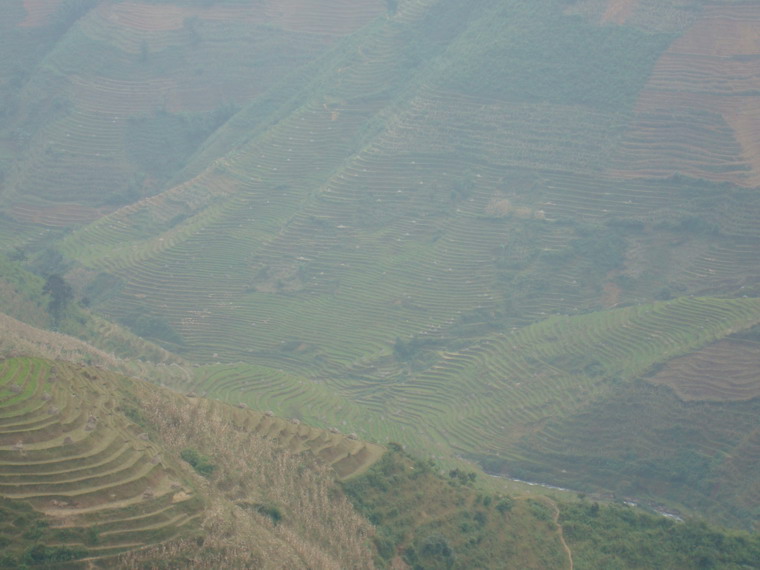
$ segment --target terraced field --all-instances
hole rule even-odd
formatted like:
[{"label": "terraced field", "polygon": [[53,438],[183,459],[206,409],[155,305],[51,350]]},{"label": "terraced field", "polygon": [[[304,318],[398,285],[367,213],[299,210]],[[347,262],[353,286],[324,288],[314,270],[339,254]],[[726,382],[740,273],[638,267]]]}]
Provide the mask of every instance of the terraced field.
[{"label": "terraced field", "polygon": [[[201,505],[175,468],[162,458],[161,451],[137,425],[128,421],[118,412],[119,403],[113,390],[118,378],[113,374],[35,359],[18,358],[1,361],[0,374],[2,388],[0,420],[0,492],[4,497],[27,502],[46,515],[59,539],[51,546],[84,547],[89,556],[98,558],[166,539],[193,528]],[[98,545],[98,537],[103,537],[103,545]]]},{"label": "terraced field", "polygon": [[[690,405],[724,405],[721,427],[696,445],[696,455],[734,454],[727,435],[739,433],[756,398],[754,347],[734,335],[757,324],[760,294],[756,104],[756,5],[607,1],[483,2],[478,8],[447,0],[410,0],[394,3],[293,1],[195,6],[105,1],[76,21],[19,91],[27,102],[13,126],[29,130],[0,155],[18,158],[3,184],[3,210],[26,235],[0,226],[0,235],[37,253],[53,241],[40,228],[77,226],[53,245],[82,293],[99,273],[119,284],[96,299],[94,309],[198,366],[159,377],[182,390],[380,442],[399,441],[431,455],[465,454],[561,483],[566,464],[581,465],[571,479],[587,487],[625,477],[651,462],[655,471],[667,462],[654,431],[635,430],[634,414],[628,415],[630,457],[607,465],[592,443],[595,429],[609,451],[620,431],[589,418],[605,402],[620,411],[627,393],[650,405],[657,393],[680,410],[671,422],[663,405],[652,409],[651,421],[665,431],[680,429],[696,416]],[[311,447],[344,474],[356,455],[374,456],[371,446],[252,412],[245,423],[296,448]],[[722,462],[737,490],[753,505],[754,491],[739,483],[755,463]],[[42,3],[29,3],[27,27],[46,20]],[[671,489],[663,472],[651,478],[656,488]],[[678,499],[699,507],[699,497],[685,493]],[[565,452],[573,440],[581,452]]]},{"label": "terraced field", "polygon": [[322,383],[289,374],[283,371],[245,364],[229,365],[220,364],[198,368],[192,383],[174,382],[175,387],[208,397],[239,405],[245,405],[253,409],[270,409],[279,417],[290,417],[295,425],[302,423],[319,427],[342,438],[353,433],[366,440],[379,442],[406,441],[418,443],[417,436],[432,445],[433,441],[423,430],[414,435],[406,430],[420,429],[407,421],[389,421],[403,415],[399,410],[398,414],[387,412],[383,402],[387,395],[381,383],[368,379],[358,380],[355,386],[350,386],[341,394]]},{"label": "terraced field", "polygon": [[[194,534],[208,515],[205,510],[210,499],[169,444],[174,432],[157,430],[145,408],[147,402],[156,402],[156,388],[100,369],[33,358],[12,358],[0,361],[0,495],[6,500],[25,503],[44,517],[45,545],[51,556],[84,557],[101,567],[118,554]],[[354,435],[314,428],[295,419],[282,419],[269,412],[250,411],[242,402],[235,407],[198,398],[191,394],[186,397],[163,391],[163,405],[176,408],[178,400],[184,400],[186,421],[195,412],[199,418],[216,417],[253,445],[253,439],[291,458],[308,452],[322,465],[330,467],[339,479],[354,476],[369,468],[386,451],[381,446],[361,441]],[[255,490],[260,495],[267,490],[263,488]]]},{"label": "terraced field", "polygon": [[508,456],[515,445],[527,435],[541,432],[550,418],[560,418],[576,413],[618,389],[621,383],[644,375],[651,367],[760,322],[760,307],[757,300],[686,299],[652,306],[628,308],[575,317],[555,317],[508,335],[496,336],[462,351],[441,353],[438,362],[427,370],[402,377],[354,377],[350,383],[336,379],[325,386],[278,371],[249,365],[201,367],[192,389],[229,402],[243,401],[256,408],[269,407],[281,414],[298,416],[316,425],[333,425],[384,441],[402,441],[416,447],[430,449]]},{"label": "terraced field", "polygon": [[758,361],[760,348],[757,341],[730,338],[709,346],[692,354],[670,361],[663,369],[650,379],[652,383],[664,385],[673,389],[679,397],[686,401],[737,401],[750,400],[760,395],[760,366]]},{"label": "terraced field", "polygon": [[[104,270],[121,273],[130,281],[115,315],[139,311],[140,299],[161,296],[162,312],[194,351],[201,348],[205,357],[246,358],[249,353],[261,357],[293,339],[312,346],[334,338],[330,353],[342,369],[346,358],[336,351],[352,354],[352,359],[385,351],[394,337],[446,328],[463,313],[495,307],[493,251],[512,239],[514,225],[497,219],[485,222],[491,202],[502,200],[509,202],[508,218],[542,221],[546,216],[537,195],[537,175],[528,173],[504,177],[504,167],[530,168],[538,152],[587,172],[592,165],[577,159],[584,154],[597,160],[607,147],[595,135],[609,135],[617,118],[576,110],[589,125],[600,125],[586,140],[590,150],[557,143],[569,138],[557,121],[547,121],[544,132],[529,135],[543,141],[516,153],[528,120],[543,109],[522,107],[488,142],[467,135],[466,122],[484,124],[507,111],[507,106],[432,89],[412,100],[412,109],[345,164],[339,164],[352,131],[356,132],[379,108],[377,103],[307,106],[270,132],[190,182],[146,202],[126,208],[72,236],[65,246],[66,252]],[[212,191],[221,200],[227,191],[235,196],[162,234],[162,222],[183,211],[192,213],[208,204]],[[546,250],[568,239],[568,229],[549,225],[537,232]],[[363,306],[375,342],[356,337],[354,306]],[[186,284],[168,296],[153,284],[166,270]],[[568,305],[558,293],[556,301],[530,309],[534,315]],[[396,43],[392,35],[378,34],[376,51],[389,51]],[[465,151],[457,161],[450,160],[451,147],[430,142],[450,139]],[[295,322],[289,315],[301,314],[298,336],[277,325]],[[202,266],[206,251],[214,250],[225,263]],[[463,177],[469,160],[480,155],[483,167]],[[384,269],[362,260],[376,257],[390,260]],[[329,164],[340,165],[316,190],[312,186],[331,169]],[[371,60],[363,66],[374,71],[388,63]],[[340,79],[355,89],[350,72],[342,71]],[[210,287],[217,302],[203,310]],[[431,113],[439,114],[446,121],[431,122]],[[218,343],[199,347],[213,336]],[[145,230],[155,232],[152,239],[144,238]],[[351,70],[364,76],[363,69],[353,66]],[[468,197],[456,195],[465,186]],[[567,274],[568,286],[577,275]],[[455,215],[444,213],[455,205]]]},{"label": "terraced field", "polygon": [[[52,227],[73,225],[97,219],[118,204],[156,192],[164,180],[132,149],[186,147],[189,153],[209,133],[183,132],[182,121],[194,112],[198,121],[207,120],[216,110],[249,101],[328,48],[331,41],[352,32],[385,11],[381,2],[339,4],[326,11],[311,5],[312,17],[293,6],[242,7],[235,4],[205,9],[131,2],[98,4],[66,31],[66,41],[46,57],[45,64],[23,87],[24,108],[17,126],[25,133],[23,163],[14,169],[7,188],[13,198],[6,207],[14,219]],[[174,127],[135,140],[129,122],[153,117],[159,111],[178,118]],[[52,0],[25,5],[29,17],[20,24],[32,32],[56,14],[56,2]],[[181,50],[191,50],[192,58],[181,55]],[[84,202],[101,206],[81,208]]]},{"label": "terraced field", "polygon": [[231,421],[236,427],[263,438],[275,441],[280,448],[294,454],[308,452],[317,458],[322,464],[330,466],[341,479],[357,476],[367,469],[381,457],[385,450],[382,446],[359,440],[355,433],[342,433],[337,428],[321,429],[303,423],[297,418],[286,419],[275,415],[270,411],[263,412],[254,410],[248,410],[242,401],[234,409],[212,401],[212,406],[220,409],[225,416],[229,416]]},{"label": "terraced field", "polygon": [[758,138],[757,90],[759,86],[756,70],[758,22],[760,8],[756,5],[708,6],[690,29],[671,45],[670,49],[660,58],[636,105],[636,118],[619,151],[614,166],[616,174],[627,176],[669,176],[675,172],[714,181],[726,181],[742,186],[754,187],[760,183],[760,148]]},{"label": "terraced field", "polygon": [[[246,347],[233,347],[237,354],[278,348],[270,325],[251,330],[251,323],[274,324],[268,315],[259,313],[262,298],[289,311],[325,312],[322,307],[307,308],[311,303],[302,293],[329,294],[335,292],[337,279],[326,282],[319,277],[325,267],[332,269],[347,268],[360,253],[345,246],[357,221],[355,212],[338,211],[331,198],[343,199],[329,187],[314,195],[309,186],[340,162],[354,133],[377,107],[376,102],[327,106],[322,104],[307,106],[266,135],[262,141],[258,139],[174,193],[173,203],[164,196],[155,198],[171,208],[178,198],[190,203],[192,192],[202,196],[228,180],[233,197],[182,224],[171,232],[146,240],[133,222],[147,208],[155,219],[155,202],[127,208],[72,237],[66,251],[84,252],[97,242],[104,256],[85,254],[91,262],[111,271],[127,272],[133,276],[125,297],[133,299],[132,313],[143,296],[153,297],[151,281],[168,267],[178,280],[190,272],[188,296],[173,295],[165,313],[184,316],[181,323],[173,323],[189,343],[208,336],[212,329],[220,344],[206,348],[209,355],[226,349],[228,358],[235,339],[247,338]],[[187,300],[196,308],[204,306],[192,298],[208,285],[195,281],[202,274],[217,289],[219,275],[229,276],[217,294],[220,300],[234,295],[237,300],[232,306],[224,301],[193,319],[184,307]],[[198,249],[223,251],[224,265],[212,264],[202,269],[195,263],[188,265]],[[327,296],[323,299],[340,311],[331,327],[354,328],[346,314]],[[301,293],[303,307],[296,309],[291,300],[278,299],[280,291]],[[377,46],[393,49],[393,36],[380,35]],[[323,329],[305,333],[306,342],[326,337]],[[281,235],[262,243],[259,237],[280,227]],[[258,347],[253,337],[261,329],[264,347]],[[204,199],[190,204],[190,212],[205,206]],[[343,286],[342,291],[363,289],[363,283]],[[338,185],[351,174],[337,173],[333,179]],[[304,212],[292,212],[293,204],[305,204]],[[343,72],[346,80],[364,71],[358,68],[355,73]],[[129,236],[121,228],[142,240],[129,244]],[[307,262],[318,256],[326,256],[324,261]],[[139,269],[135,266],[145,260],[146,264]],[[322,235],[313,240],[315,230]],[[273,193],[267,189],[282,187]],[[233,246],[235,255],[227,255]],[[248,293],[241,300],[240,291]]]},{"label": "terraced field", "polygon": [[730,524],[751,528],[755,523],[760,488],[753,474],[760,460],[757,445],[758,398],[740,402],[683,402],[669,389],[639,381],[601,399],[582,411],[560,420],[550,421],[545,429],[521,442],[514,456],[501,464],[501,468],[517,477],[532,480],[564,480],[569,487],[580,490],[589,490],[599,483],[619,496],[636,498],[641,501],[665,502],[678,509],[693,509]]},{"label": "terraced field", "polygon": [[[747,524],[757,499],[750,482],[757,456],[753,450],[754,368],[752,343],[733,339],[736,333],[760,323],[760,305],[757,299],[683,299],[654,305],[631,307],[572,317],[554,317],[506,335],[494,335],[458,352],[438,352],[439,357],[429,369],[398,376],[391,365],[378,369],[356,367],[350,382],[336,377],[324,383],[272,369],[245,364],[198,367],[195,382],[178,386],[235,404],[239,402],[318,425],[338,427],[343,432],[354,431],[364,438],[405,443],[412,449],[442,457],[462,453],[480,460],[491,469],[501,469],[516,477],[571,483],[577,488],[592,490],[600,480],[609,488],[643,499],[657,497],[657,488],[682,505],[705,509],[734,524]],[[677,451],[682,431],[691,421],[702,427],[688,430],[697,456],[727,455],[710,469],[711,477],[724,477],[733,490],[722,489],[720,500],[699,498],[708,483],[699,478],[709,472],[695,472],[690,492],[678,487],[686,455]],[[648,380],[653,384],[668,384],[674,391],[644,387],[638,379],[665,364],[662,370]],[[689,402],[717,402],[710,408],[689,406]],[[659,470],[644,475],[644,465],[660,465]],[[605,465],[625,451],[627,459],[616,459],[600,470],[588,466]],[[696,362],[711,362],[703,371],[691,364]],[[652,425],[639,430],[642,416]],[[743,497],[741,506],[731,495]],[[620,414],[619,422],[611,420],[614,413]],[[605,405],[614,411],[601,413]]]}]

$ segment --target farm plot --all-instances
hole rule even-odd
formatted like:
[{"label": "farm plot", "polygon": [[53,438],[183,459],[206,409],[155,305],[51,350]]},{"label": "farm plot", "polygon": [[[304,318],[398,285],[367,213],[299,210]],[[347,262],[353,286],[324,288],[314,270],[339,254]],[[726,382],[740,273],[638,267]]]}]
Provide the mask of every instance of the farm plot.
[{"label": "farm plot", "polygon": [[659,372],[648,380],[653,383],[667,386],[674,390],[679,397],[686,401],[736,401],[749,400],[760,395],[760,347],[756,341],[729,338],[718,342],[692,354],[672,360]]},{"label": "farm plot", "polygon": [[[220,121],[329,47],[328,39],[345,34],[373,18],[377,11],[370,2],[360,10],[337,6],[331,17],[338,27],[333,34],[290,32],[271,25],[271,16],[246,7],[246,17],[238,21],[234,7],[205,10],[127,2],[115,4],[102,3],[82,17],[68,32],[24,86],[24,133],[27,148],[20,158],[24,168],[15,169],[8,186],[13,190],[9,212],[19,220],[54,226],[68,226],[95,219],[120,204],[160,191],[172,169],[176,169]],[[164,162],[156,161],[156,152],[164,153]],[[194,53],[190,59],[182,55],[183,49]],[[160,123],[160,128],[149,130],[148,125]],[[173,149],[173,156],[165,157],[167,148]],[[85,203],[89,206],[77,211],[76,206]],[[247,54],[259,54],[253,60]]]},{"label": "farm plot", "polygon": [[640,376],[656,363],[666,361],[740,329],[752,326],[760,317],[757,300],[728,300],[694,299],[604,312],[586,316],[552,318],[521,330],[512,335],[490,341],[465,353],[448,355],[440,365],[415,377],[404,386],[394,388],[407,399],[408,409],[446,435],[449,444],[464,451],[490,446],[491,452],[508,448],[520,435],[539,430],[549,418],[561,417],[614,390],[616,383]]},{"label": "farm plot", "polygon": [[[687,357],[683,355],[760,321],[760,307],[756,299],[699,299],[694,298],[573,317],[554,317],[507,335],[493,337],[461,351],[441,353],[441,359],[429,369],[400,378],[395,376],[354,378],[351,383],[339,378],[326,386],[276,370],[248,365],[220,365],[198,368],[192,390],[232,403],[241,402],[260,409],[268,406],[278,414],[299,418],[313,424],[357,431],[363,437],[380,441],[400,441],[430,453],[450,453],[452,449],[476,455],[518,457],[520,442],[527,437],[540,437],[561,446],[562,437],[552,425],[616,394],[624,386],[661,363],[670,361],[665,370],[678,366],[680,359],[699,358],[699,352]],[[735,381],[728,379],[724,385],[727,391],[742,384],[744,376],[738,374]]]},{"label": "farm plot", "polygon": [[713,181],[725,181],[742,186],[755,187],[760,180],[758,169],[760,162],[758,139],[757,91],[760,86],[756,70],[757,44],[757,23],[760,13],[757,6],[710,6],[687,32],[677,40],[659,60],[636,105],[636,118],[622,144],[614,163],[613,170],[619,176],[669,176],[676,172]]},{"label": "farm plot", "polygon": [[[183,485],[175,468],[162,459],[160,450],[139,427],[122,416],[114,391],[117,376],[98,370],[28,358],[13,358],[0,363],[0,492],[4,497],[26,501],[46,515],[59,540],[58,546],[83,547],[93,557],[112,555],[126,549],[166,539],[193,525],[199,506],[191,488]],[[106,546],[98,544],[97,536],[108,538]]]}]

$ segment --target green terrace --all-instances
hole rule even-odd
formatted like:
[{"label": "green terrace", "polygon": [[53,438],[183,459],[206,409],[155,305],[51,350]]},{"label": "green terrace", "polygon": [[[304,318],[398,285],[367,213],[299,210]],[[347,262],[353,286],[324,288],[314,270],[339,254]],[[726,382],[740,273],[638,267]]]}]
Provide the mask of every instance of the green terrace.
[{"label": "green terrace", "polygon": [[[389,368],[385,377],[377,374],[317,382],[259,366],[222,364],[198,368],[192,390],[233,403],[242,402],[259,409],[268,408],[282,415],[300,417],[310,423],[358,432],[362,437],[379,441],[400,441],[427,453],[446,455],[453,450],[506,465],[518,465],[523,472],[540,468],[557,469],[559,452],[575,432],[558,429],[565,422],[578,422],[605,401],[617,401],[630,391],[642,390],[639,379],[666,361],[675,364],[692,351],[755,325],[760,319],[760,306],[756,299],[686,299],[570,317],[557,316],[507,335],[496,335],[456,352],[438,352],[438,360],[428,369],[399,376]],[[631,431],[632,448],[651,445]],[[593,474],[584,473],[583,487],[599,483]],[[739,430],[738,424],[725,412],[726,429]],[[728,439],[721,439],[710,448],[727,450]],[[600,431],[600,441],[615,441],[605,436],[614,427]],[[652,377],[652,384],[668,383],[666,378]],[[562,461],[578,461],[562,454]],[[595,453],[589,440],[588,454]],[[601,472],[599,479],[609,482]]]},{"label": "green terrace", "polygon": [[126,549],[166,539],[177,534],[186,525],[191,526],[200,505],[189,488],[185,498],[177,499],[183,487],[174,468],[162,459],[160,450],[138,426],[127,421],[118,413],[119,404],[114,397],[117,381],[115,375],[93,369],[83,370],[73,365],[28,358],[16,358],[2,361],[0,369],[0,491],[5,498],[26,502],[45,515],[50,529],[49,547],[78,549],[96,558],[115,554]]},{"label": "green terrace", "polygon": [[[203,508],[210,499],[196,488],[199,476],[189,476],[187,462],[202,476],[208,477],[214,467],[203,473],[196,467],[209,458],[182,452],[180,463],[168,433],[158,433],[145,406],[148,398],[163,398],[162,403],[190,423],[193,417],[224,419],[217,427],[237,433],[251,444],[273,447],[273,453],[295,457],[302,454],[312,455],[341,479],[354,477],[367,469],[385,453],[384,447],[361,440],[342,425],[323,430],[303,423],[290,403],[288,420],[268,412],[249,410],[245,400],[256,406],[270,402],[257,401],[242,390],[222,391],[221,395],[239,397],[235,406],[199,398],[190,391],[185,396],[155,389],[145,382],[132,380],[99,369],[33,358],[12,358],[0,361],[0,491],[9,508],[34,507],[29,516],[42,517],[35,540],[31,533],[6,552],[17,560],[44,546],[49,555],[84,558],[102,568],[114,562],[116,554],[161,543],[173,538],[191,536],[197,531]],[[209,376],[218,378],[220,387],[231,373],[219,368]],[[240,369],[238,373],[263,375],[265,369]],[[314,395],[303,403],[307,408],[321,399]],[[272,384],[276,373],[261,379]],[[287,389],[272,399],[289,396]]]}]

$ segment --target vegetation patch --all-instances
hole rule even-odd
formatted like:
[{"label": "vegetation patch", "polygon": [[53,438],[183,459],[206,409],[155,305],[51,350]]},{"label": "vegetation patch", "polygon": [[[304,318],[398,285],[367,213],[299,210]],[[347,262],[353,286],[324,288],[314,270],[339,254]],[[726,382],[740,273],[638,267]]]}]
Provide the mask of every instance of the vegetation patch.
[{"label": "vegetation patch", "polygon": [[562,505],[560,520],[565,538],[573,553],[574,566],[578,569],[613,568],[628,569],[651,568],[751,568],[760,557],[760,537],[756,534],[734,531],[726,531],[695,520],[680,522],[621,505],[600,505],[586,501],[575,504]]},{"label": "vegetation patch", "polygon": [[548,525],[532,513],[527,503],[504,495],[484,494],[473,489],[474,476],[457,469],[446,475],[439,474],[433,463],[413,459],[403,452],[399,446],[392,445],[390,451],[365,474],[344,483],[343,487],[354,504],[376,527],[375,545],[378,553],[377,566],[383,568],[404,562],[415,569],[466,568],[535,568],[560,567],[567,563],[551,519]]},{"label": "vegetation patch", "polygon": [[185,461],[200,475],[208,478],[212,475],[216,468],[209,458],[201,454],[197,451],[188,447],[180,452],[180,457]]}]

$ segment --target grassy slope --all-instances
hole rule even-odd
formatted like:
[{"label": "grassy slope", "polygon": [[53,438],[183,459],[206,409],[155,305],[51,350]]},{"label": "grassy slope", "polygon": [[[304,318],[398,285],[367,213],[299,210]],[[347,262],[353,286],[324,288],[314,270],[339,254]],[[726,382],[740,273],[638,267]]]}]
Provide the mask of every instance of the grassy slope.
[{"label": "grassy slope", "polygon": [[754,568],[760,547],[760,538],[755,534],[722,530],[697,521],[678,522],[621,504],[601,504],[584,499],[574,502],[553,500],[532,491],[511,496],[498,491],[481,491],[475,476],[461,470],[439,473],[428,463],[411,458],[392,445],[391,450],[365,475],[344,484],[349,497],[376,526],[377,563],[379,567],[398,567],[401,560],[416,570],[450,568],[574,568],[581,569],[712,568]]},{"label": "grassy slope", "polygon": [[393,449],[365,475],[344,484],[346,491],[359,510],[378,527],[374,540],[378,550],[378,567],[398,567],[400,559],[413,568],[561,568],[567,565],[566,556],[562,549],[556,525],[552,522],[551,511],[544,506],[543,500],[524,499],[516,500],[511,497],[477,493],[466,475],[462,480],[439,475],[427,462],[413,460],[398,449]]}]

